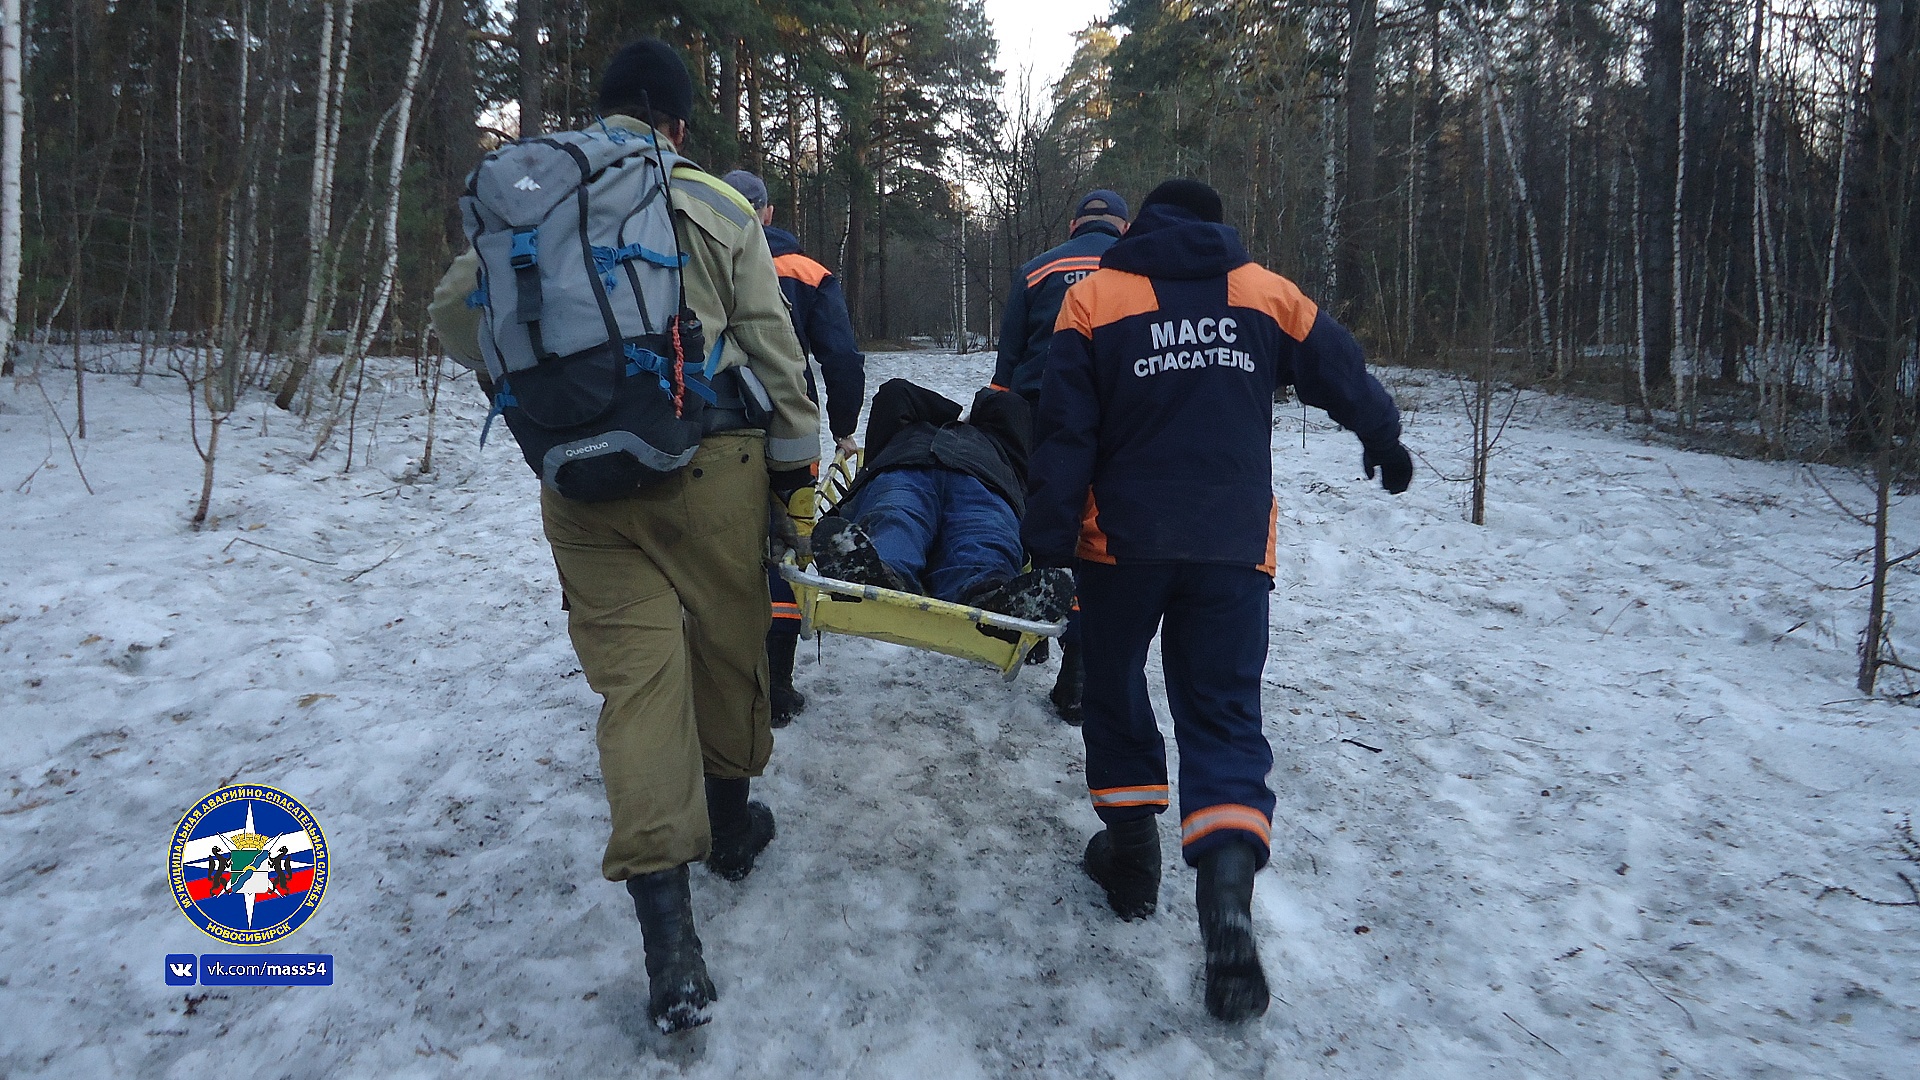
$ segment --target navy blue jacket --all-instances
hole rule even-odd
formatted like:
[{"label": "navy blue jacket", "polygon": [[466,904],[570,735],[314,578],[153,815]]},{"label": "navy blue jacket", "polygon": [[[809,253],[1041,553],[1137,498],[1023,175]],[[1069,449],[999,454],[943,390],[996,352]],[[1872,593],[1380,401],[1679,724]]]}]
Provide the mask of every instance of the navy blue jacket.
[{"label": "navy blue jacket", "polygon": [[1100,257],[1119,239],[1120,231],[1111,223],[1095,220],[1082,225],[1068,241],[1030,260],[1016,272],[1004,313],[992,389],[1015,391],[1033,404],[1040,393],[1042,374],[1058,313],[1068,288],[1100,267]]},{"label": "navy blue jacket", "polygon": [[[857,427],[865,386],[864,357],[857,346],[844,297],[837,278],[821,264],[805,255],[796,236],[784,230],[770,226],[764,229],[782,289],[790,305],[793,325],[802,347],[819,363],[826,385],[829,428],[835,439],[851,436]],[[818,395],[810,366],[807,372],[807,392],[817,403]]]},{"label": "navy blue jacket", "polygon": [[1045,370],[1022,538],[1037,565],[1068,565],[1074,557],[1106,563],[1193,562],[1255,566],[1273,573],[1277,518],[1271,472],[1272,401],[1275,387],[1292,383],[1303,401],[1320,408],[1370,446],[1391,445],[1400,435],[1399,415],[1388,393],[1366,370],[1358,342],[1289,281],[1249,260],[1234,230],[1164,204],[1149,207],[1102,259],[1102,269],[1072,287],[1065,298]]}]

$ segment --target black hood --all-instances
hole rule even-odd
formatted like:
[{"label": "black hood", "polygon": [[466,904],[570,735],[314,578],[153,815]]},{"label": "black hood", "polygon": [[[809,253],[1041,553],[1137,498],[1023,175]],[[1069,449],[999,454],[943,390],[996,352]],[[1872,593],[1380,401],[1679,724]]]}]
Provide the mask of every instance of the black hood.
[{"label": "black hood", "polygon": [[1189,210],[1158,202],[1142,210],[1125,235],[1103,255],[1101,266],[1155,278],[1178,279],[1202,279],[1221,276],[1240,266],[1252,261],[1239,241],[1237,230],[1224,225],[1206,222]]},{"label": "black hood", "polygon": [[783,229],[769,225],[764,228],[771,255],[775,257],[803,252],[802,245],[795,235]]}]

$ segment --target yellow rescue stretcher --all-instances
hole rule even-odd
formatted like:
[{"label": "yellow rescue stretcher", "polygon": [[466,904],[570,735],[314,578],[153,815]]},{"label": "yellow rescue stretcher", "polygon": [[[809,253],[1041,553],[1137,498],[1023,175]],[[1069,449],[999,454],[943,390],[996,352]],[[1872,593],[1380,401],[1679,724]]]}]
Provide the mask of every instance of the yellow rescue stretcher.
[{"label": "yellow rescue stretcher", "polygon": [[[1043,639],[1060,637],[1067,623],[1040,623],[926,596],[824,577],[809,567],[801,567],[789,553],[778,566],[781,575],[793,588],[801,614],[800,636],[809,639],[824,631],[879,640],[986,663],[999,669],[1008,682],[1017,677],[1029,652]],[[859,461],[842,453],[829,467],[821,482],[820,513],[825,513],[846,492]]]}]

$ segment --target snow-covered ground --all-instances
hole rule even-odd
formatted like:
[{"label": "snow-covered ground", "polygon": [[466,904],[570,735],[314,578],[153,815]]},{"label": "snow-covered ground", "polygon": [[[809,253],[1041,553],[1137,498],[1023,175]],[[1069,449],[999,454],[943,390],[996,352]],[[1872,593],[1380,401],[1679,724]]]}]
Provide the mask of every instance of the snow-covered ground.
[{"label": "snow-covered ground", "polygon": [[[673,1042],[646,1030],[639,933],[624,891],[597,876],[605,813],[590,730],[598,703],[575,670],[529,476],[503,432],[476,450],[481,403],[469,384],[447,388],[433,474],[415,474],[426,416],[402,371],[370,385],[350,474],[340,444],[310,464],[311,433],[254,399],[223,438],[212,528],[186,527],[199,476],[178,379],[92,378],[84,492],[37,387],[0,387],[0,937],[0,1074],[8,1076],[906,1076],[1913,1077],[1920,1060],[1920,910],[1863,901],[1912,902],[1920,850],[1898,842],[1920,799],[1920,711],[1853,692],[1861,529],[1839,516],[1802,468],[1689,454],[1601,430],[1591,409],[1527,397],[1495,463],[1488,527],[1463,522],[1460,491],[1426,468],[1398,500],[1359,478],[1357,444],[1315,414],[1304,439],[1297,405],[1277,412],[1274,456],[1283,535],[1265,698],[1278,794],[1273,865],[1257,879],[1256,922],[1277,999],[1265,1020],[1231,1031],[1204,1016],[1190,881],[1171,840],[1161,914],[1121,925],[1076,866],[1094,819],[1079,775],[1079,738],[1045,708],[1050,667],[1008,684],[960,661],[847,638],[803,645],[799,684],[811,700],[756,789],[779,814],[779,837],[744,884],[693,876],[702,931],[721,996],[714,1025]],[[201,795],[234,779],[277,785],[311,807],[332,843],[327,901],[286,948],[337,955],[332,988],[168,989],[162,954],[221,949],[177,913],[165,880],[170,830]],[[1407,441],[1441,469],[1459,471],[1467,436],[1443,375],[1387,372],[1409,410]],[[990,356],[875,355],[872,381],[902,373],[961,397],[986,379]],[[71,373],[47,370],[46,387],[71,423]]]}]

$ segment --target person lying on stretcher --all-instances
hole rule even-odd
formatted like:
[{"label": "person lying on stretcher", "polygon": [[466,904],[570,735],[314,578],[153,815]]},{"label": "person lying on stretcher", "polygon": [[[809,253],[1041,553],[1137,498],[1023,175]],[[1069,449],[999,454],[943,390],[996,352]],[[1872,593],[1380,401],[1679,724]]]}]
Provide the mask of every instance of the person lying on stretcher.
[{"label": "person lying on stretcher", "polygon": [[867,462],[840,503],[813,531],[811,549],[816,570],[826,577],[924,595],[1033,621],[1057,622],[1068,616],[1073,590],[1071,573],[1062,569],[1022,570],[1025,561],[1018,528],[1026,497],[1026,466],[1031,434],[1031,407],[1015,393],[980,390],[965,421],[959,404],[902,378],[883,383],[872,400],[866,439]]}]

